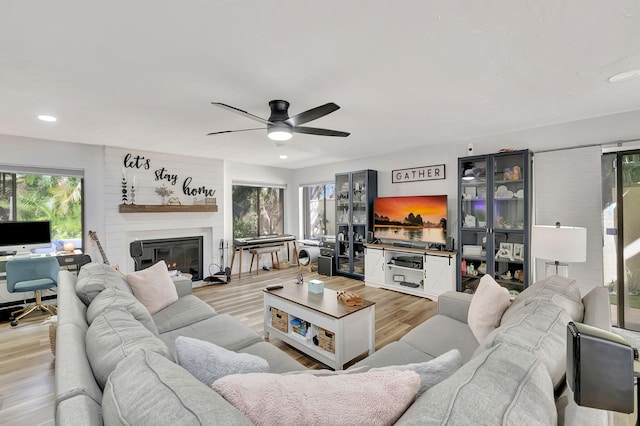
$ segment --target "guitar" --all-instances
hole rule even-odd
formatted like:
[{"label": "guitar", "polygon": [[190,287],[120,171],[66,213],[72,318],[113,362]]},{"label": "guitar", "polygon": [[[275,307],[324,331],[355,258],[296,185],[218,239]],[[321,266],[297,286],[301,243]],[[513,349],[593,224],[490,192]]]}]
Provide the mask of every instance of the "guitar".
[{"label": "guitar", "polygon": [[108,265],[110,265],[110,264],[104,251],[99,240],[96,232],[89,230],[88,232],[89,236],[96,244],[98,248],[104,263]]}]

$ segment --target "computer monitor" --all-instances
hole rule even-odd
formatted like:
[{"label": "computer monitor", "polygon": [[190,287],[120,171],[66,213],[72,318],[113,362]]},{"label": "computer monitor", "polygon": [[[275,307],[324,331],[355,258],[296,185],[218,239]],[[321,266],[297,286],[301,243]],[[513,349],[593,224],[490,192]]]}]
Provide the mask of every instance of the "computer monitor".
[{"label": "computer monitor", "polygon": [[0,252],[7,254],[25,255],[30,254],[32,250],[39,248],[46,248],[51,246],[51,233],[49,221],[16,221],[12,222],[0,222]]}]

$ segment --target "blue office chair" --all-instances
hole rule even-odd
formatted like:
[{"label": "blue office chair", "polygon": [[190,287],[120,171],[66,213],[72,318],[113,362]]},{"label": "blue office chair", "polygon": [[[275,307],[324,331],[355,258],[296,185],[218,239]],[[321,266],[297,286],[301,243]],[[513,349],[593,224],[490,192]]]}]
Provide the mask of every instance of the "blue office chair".
[{"label": "blue office chair", "polygon": [[37,257],[16,258],[8,261],[6,265],[6,273],[7,289],[10,293],[35,291],[36,304],[15,311],[11,313],[12,318],[11,325],[17,326],[19,320],[36,310],[48,312],[52,315],[56,314],[57,310],[56,305],[42,304],[42,290],[45,289],[56,287],[60,267],[57,258],[51,256]]}]

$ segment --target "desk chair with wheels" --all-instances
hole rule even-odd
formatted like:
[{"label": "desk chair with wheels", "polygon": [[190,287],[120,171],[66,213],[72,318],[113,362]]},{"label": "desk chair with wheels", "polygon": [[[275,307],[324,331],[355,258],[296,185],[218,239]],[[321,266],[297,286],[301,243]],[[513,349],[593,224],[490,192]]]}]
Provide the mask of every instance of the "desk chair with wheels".
[{"label": "desk chair with wheels", "polygon": [[7,289],[9,293],[24,292],[35,292],[36,301],[34,305],[17,310],[11,313],[12,319],[11,326],[17,326],[19,320],[36,310],[48,312],[52,315],[56,315],[56,305],[42,304],[42,290],[55,287],[57,286],[57,280],[60,267],[57,258],[50,256],[45,257],[19,258],[9,260],[6,265],[6,275]]}]

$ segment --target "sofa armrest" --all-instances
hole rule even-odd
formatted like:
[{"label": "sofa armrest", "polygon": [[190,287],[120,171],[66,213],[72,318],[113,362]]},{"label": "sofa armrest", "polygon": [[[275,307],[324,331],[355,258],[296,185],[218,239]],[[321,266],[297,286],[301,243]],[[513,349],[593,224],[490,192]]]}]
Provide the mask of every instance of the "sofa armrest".
[{"label": "sofa armrest", "polygon": [[582,299],[584,307],[584,316],[583,323],[605,330],[610,331],[612,327],[611,322],[611,313],[609,299],[609,292],[607,288],[603,286],[597,286],[588,292]]},{"label": "sofa armrest", "polygon": [[473,295],[471,294],[452,291],[448,291],[438,296],[438,314],[446,316],[466,324],[467,322],[468,311]]},{"label": "sofa armrest", "polygon": [[192,294],[192,281],[184,276],[171,276],[177,291],[178,297],[181,297],[187,295]]}]

